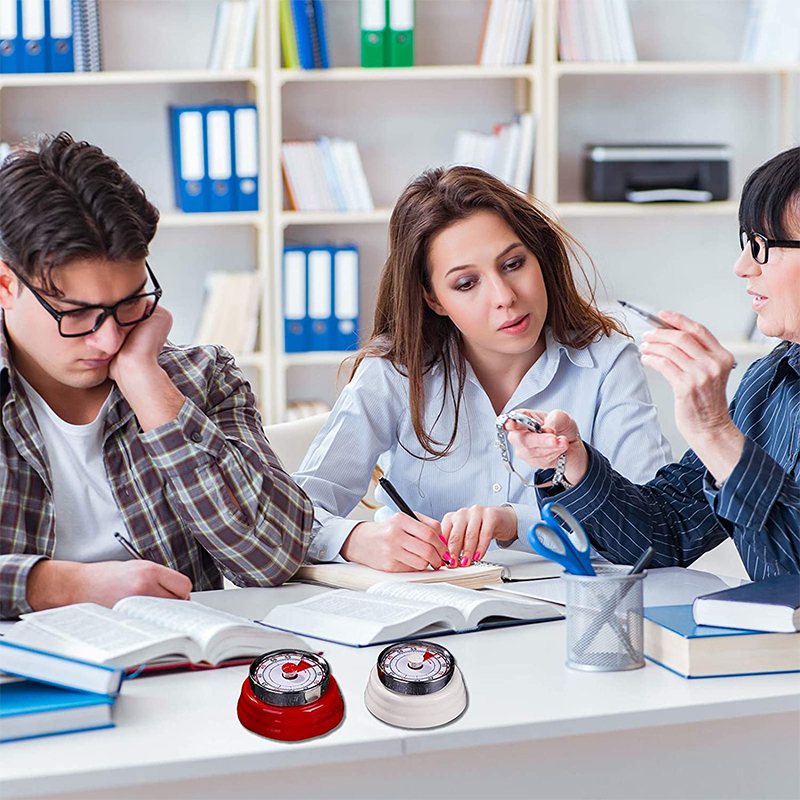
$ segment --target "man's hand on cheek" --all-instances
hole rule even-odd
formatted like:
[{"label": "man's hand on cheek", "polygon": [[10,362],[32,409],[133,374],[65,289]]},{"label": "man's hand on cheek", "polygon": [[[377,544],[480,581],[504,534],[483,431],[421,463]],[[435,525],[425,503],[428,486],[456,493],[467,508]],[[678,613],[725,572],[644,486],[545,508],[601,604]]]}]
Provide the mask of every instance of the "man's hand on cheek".
[{"label": "man's hand on cheek", "polygon": [[119,384],[127,370],[138,370],[150,368],[157,366],[157,358],[163,348],[173,323],[173,318],[170,312],[162,306],[158,306],[149,318],[132,327],[119,351],[109,366],[109,377]]}]

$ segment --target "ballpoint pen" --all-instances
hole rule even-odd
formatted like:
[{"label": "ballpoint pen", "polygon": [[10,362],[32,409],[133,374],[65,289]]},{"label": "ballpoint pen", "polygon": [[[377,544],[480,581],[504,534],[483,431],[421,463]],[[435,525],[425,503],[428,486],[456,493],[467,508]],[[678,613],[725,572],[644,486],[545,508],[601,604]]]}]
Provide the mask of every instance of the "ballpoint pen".
[{"label": "ballpoint pen", "polygon": [[118,532],[115,532],[113,535],[124,549],[135,559],[141,560],[145,560],[143,556],[137,550],[129,540]]},{"label": "ballpoint pen", "polygon": [[[379,484],[396,505],[401,512],[421,522],[423,522],[403,499],[389,480],[383,476],[379,478]],[[444,537],[440,535],[440,537],[444,542]],[[450,560],[445,563],[452,563]]]},{"label": "ballpoint pen", "polygon": [[[679,330],[656,315],[649,312],[623,300],[616,301],[624,308],[629,310],[637,315],[655,327],[674,330]],[[735,360],[731,368],[735,368],[739,365]]]}]

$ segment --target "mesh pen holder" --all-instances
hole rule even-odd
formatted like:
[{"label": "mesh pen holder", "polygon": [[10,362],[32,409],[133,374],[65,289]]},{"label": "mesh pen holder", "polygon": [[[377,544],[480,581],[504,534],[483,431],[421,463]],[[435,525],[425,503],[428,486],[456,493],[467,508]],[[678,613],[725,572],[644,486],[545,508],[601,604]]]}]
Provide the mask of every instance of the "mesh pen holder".
[{"label": "mesh pen holder", "polygon": [[566,584],[567,654],[567,667],[583,671],[612,671],[636,669],[644,666],[643,639],[643,582],[646,572],[629,576],[630,568],[597,567],[597,576],[586,576],[563,573]]}]

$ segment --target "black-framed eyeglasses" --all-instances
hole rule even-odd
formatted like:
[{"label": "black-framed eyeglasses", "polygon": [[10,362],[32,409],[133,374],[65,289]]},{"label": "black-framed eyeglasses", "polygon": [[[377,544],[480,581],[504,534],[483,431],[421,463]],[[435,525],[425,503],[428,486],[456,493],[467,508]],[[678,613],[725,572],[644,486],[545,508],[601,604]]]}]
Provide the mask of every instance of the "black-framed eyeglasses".
[{"label": "black-framed eyeglasses", "polygon": [[24,286],[28,289],[51,316],[57,321],[60,335],[65,338],[74,338],[88,335],[98,330],[110,315],[120,327],[129,327],[145,320],[153,314],[163,292],[154,274],[146,260],[145,265],[154,290],[150,292],[138,294],[125,298],[112,306],[93,305],[67,311],[60,311],[52,307],[37,289],[18,273],[13,267],[8,266]]},{"label": "black-framed eyeglasses", "polygon": [[779,248],[793,248],[800,249],[800,240],[780,240],[770,239],[762,234],[752,232],[748,233],[740,229],[740,244],[743,252],[748,241],[749,241],[753,259],[760,264],[766,264],[768,260],[770,247]]}]

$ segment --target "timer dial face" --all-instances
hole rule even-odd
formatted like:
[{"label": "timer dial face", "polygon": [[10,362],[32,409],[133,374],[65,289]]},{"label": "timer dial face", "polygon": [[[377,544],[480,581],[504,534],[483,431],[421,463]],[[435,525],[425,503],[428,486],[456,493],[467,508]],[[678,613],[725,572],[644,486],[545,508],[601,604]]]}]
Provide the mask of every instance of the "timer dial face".
[{"label": "timer dial face", "polygon": [[310,652],[299,650],[277,650],[266,653],[254,660],[250,667],[249,680],[253,693],[261,702],[276,706],[296,706],[308,704],[320,698],[327,688],[330,680],[330,669],[324,658]]},{"label": "timer dial face", "polygon": [[455,660],[451,653],[443,647],[433,643],[421,641],[410,641],[392,644],[380,653],[377,664],[378,676],[382,684],[387,688],[399,694],[412,695],[432,694],[446,687],[454,675]]}]

